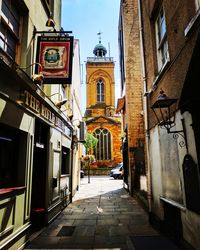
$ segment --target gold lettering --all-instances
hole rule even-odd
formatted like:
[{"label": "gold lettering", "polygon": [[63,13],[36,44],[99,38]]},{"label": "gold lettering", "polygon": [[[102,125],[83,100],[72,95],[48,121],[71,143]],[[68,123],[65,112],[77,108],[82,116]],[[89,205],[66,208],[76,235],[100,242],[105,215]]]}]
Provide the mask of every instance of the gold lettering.
[{"label": "gold lettering", "polygon": [[36,105],[35,109],[39,114],[40,110],[40,103],[37,99],[36,101]]},{"label": "gold lettering", "polygon": [[24,91],[25,101],[25,105],[29,107],[38,113],[40,112],[40,102],[33,96],[27,91]]},{"label": "gold lettering", "polygon": [[46,107],[45,106],[44,104],[40,103],[40,101],[38,100],[27,91],[24,91],[25,101],[25,105],[29,107],[46,119],[64,131],[65,127],[65,126],[62,120],[58,117]]},{"label": "gold lettering", "polygon": [[50,122],[51,120],[51,111],[47,109],[47,118]]},{"label": "gold lettering", "polygon": [[35,110],[35,99],[32,95],[30,98],[30,107]]},{"label": "gold lettering", "polygon": [[45,117],[44,112],[45,114],[45,108],[43,104],[41,106],[41,115]]},{"label": "gold lettering", "polygon": [[55,115],[52,113],[51,119],[52,123],[55,123]]},{"label": "gold lettering", "polygon": [[29,106],[29,102],[30,96],[31,96],[29,92],[25,91],[24,90],[25,98],[25,103],[28,107]]},{"label": "gold lettering", "polygon": [[51,122],[51,120],[52,112],[42,104],[41,109],[41,116],[42,116]]}]

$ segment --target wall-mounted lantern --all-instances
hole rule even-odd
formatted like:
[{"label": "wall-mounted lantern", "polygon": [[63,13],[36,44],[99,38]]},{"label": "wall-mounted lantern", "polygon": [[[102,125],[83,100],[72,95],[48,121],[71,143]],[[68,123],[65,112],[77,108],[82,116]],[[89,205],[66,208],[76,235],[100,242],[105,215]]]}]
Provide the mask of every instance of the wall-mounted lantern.
[{"label": "wall-mounted lantern", "polygon": [[69,101],[65,98],[66,99],[62,99],[62,95],[58,92],[53,94],[47,97],[49,97],[50,98],[56,95],[59,95],[59,100],[53,103],[56,105],[59,109],[63,106],[61,105],[63,105]]},{"label": "wall-mounted lantern", "polygon": [[60,109],[62,106],[63,105],[69,100],[65,99],[60,101],[59,101],[54,104]]},{"label": "wall-mounted lantern", "polygon": [[171,132],[171,128],[175,126],[175,115],[171,108],[176,103],[178,99],[174,98],[171,98],[166,95],[162,89],[160,92],[160,94],[155,102],[151,107],[151,108],[153,111],[158,122],[158,125],[165,128],[169,134],[173,132],[174,138],[178,138],[179,135],[183,137],[184,141],[180,142],[179,144],[181,147],[186,146],[187,149],[187,143],[185,133],[185,128],[184,119],[181,119],[183,129],[181,130],[172,130]]},{"label": "wall-mounted lantern", "polygon": [[21,68],[20,66],[20,69],[25,70],[36,65],[38,65],[40,68],[41,69],[39,73],[38,71],[38,74],[33,74],[31,78],[32,78],[33,81],[37,84],[41,85],[43,83],[44,77],[42,70],[42,65],[40,63],[36,62],[33,63],[26,67]]}]

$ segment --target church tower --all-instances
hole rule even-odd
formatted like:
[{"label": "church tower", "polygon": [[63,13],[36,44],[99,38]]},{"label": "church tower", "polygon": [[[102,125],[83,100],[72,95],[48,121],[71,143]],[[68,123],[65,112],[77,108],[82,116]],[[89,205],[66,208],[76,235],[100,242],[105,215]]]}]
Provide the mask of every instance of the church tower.
[{"label": "church tower", "polygon": [[99,37],[99,43],[95,46],[93,51],[94,57],[88,57],[86,64],[86,109],[85,116],[87,128],[87,132],[92,133],[98,140],[98,145],[94,152],[97,162],[97,166],[113,166],[122,161],[121,150],[120,152],[121,140],[121,121],[120,117],[115,114],[115,90],[114,69],[115,65],[112,57],[106,57],[107,52],[106,48],[102,45],[101,41],[101,37]]}]

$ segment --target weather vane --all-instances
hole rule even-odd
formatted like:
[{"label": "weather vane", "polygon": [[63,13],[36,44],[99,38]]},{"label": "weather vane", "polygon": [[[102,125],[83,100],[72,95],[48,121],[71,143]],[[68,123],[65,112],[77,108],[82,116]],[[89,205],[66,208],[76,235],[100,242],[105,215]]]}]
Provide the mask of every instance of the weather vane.
[{"label": "weather vane", "polygon": [[101,43],[101,36],[102,32],[98,32],[97,34],[99,37],[99,43]]}]

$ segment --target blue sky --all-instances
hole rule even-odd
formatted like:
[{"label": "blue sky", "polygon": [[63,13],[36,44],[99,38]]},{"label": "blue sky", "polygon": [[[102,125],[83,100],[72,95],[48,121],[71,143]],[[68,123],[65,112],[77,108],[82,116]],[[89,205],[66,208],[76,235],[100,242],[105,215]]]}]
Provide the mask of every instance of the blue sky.
[{"label": "blue sky", "polygon": [[[62,27],[67,31],[72,31],[75,38],[80,40],[80,50],[81,64],[83,64],[83,84],[84,82],[83,91],[83,96],[85,95],[85,62],[87,59],[87,57],[93,57],[93,50],[95,46],[99,40],[97,34],[100,30],[102,33],[101,37],[102,43],[106,48],[108,52],[110,46],[110,56],[114,58],[115,64],[115,68],[116,100],[119,95],[120,90],[119,89],[120,84],[119,79],[119,70],[118,39],[118,26],[119,12],[120,0],[62,0]],[[84,115],[85,107],[85,97],[83,97],[82,103],[82,110]],[[109,56],[109,51],[106,55]]]}]

